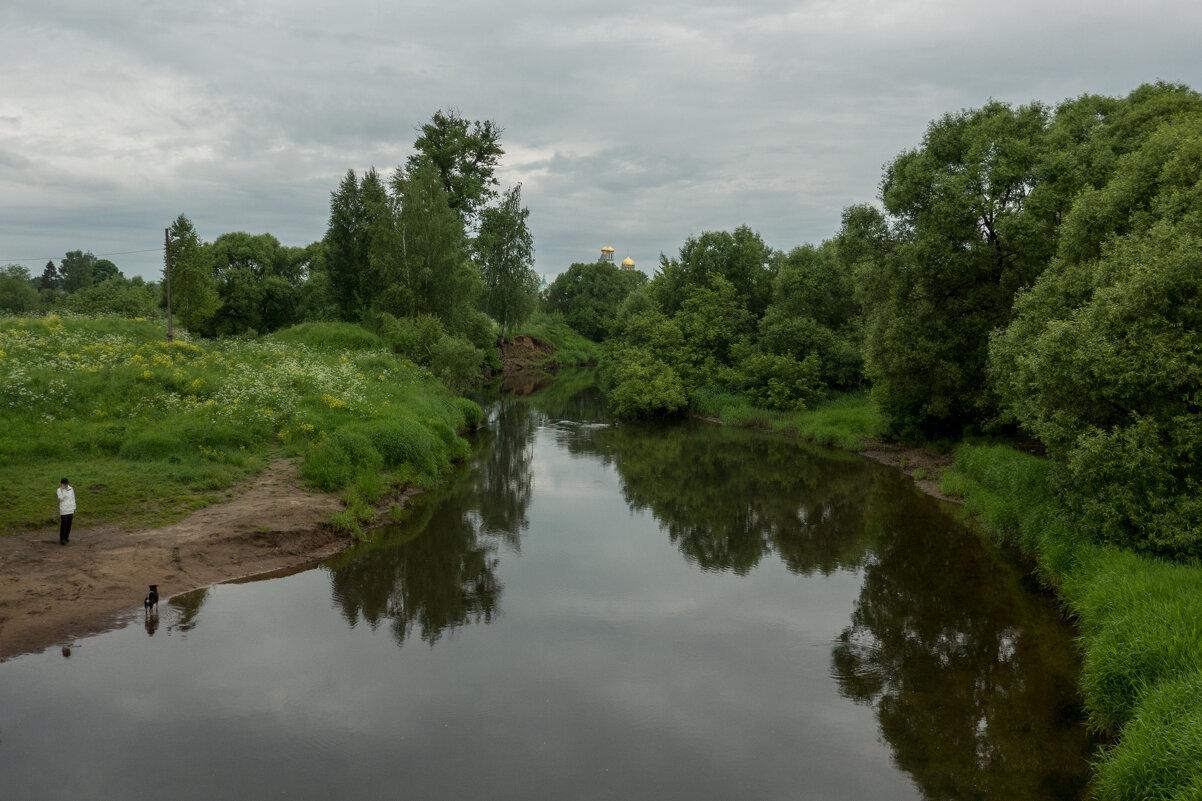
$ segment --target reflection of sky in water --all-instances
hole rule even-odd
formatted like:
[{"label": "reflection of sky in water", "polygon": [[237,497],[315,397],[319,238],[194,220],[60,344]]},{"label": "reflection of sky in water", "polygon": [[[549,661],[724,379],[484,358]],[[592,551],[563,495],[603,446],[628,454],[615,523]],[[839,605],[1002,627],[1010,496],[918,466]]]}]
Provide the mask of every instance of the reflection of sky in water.
[{"label": "reflection of sky in water", "polygon": [[0,665],[0,777],[21,799],[155,798],[485,798],[826,799],[919,798],[910,775],[896,768],[871,706],[848,701],[832,673],[832,645],[848,625],[863,583],[862,569],[798,576],[769,554],[743,578],[730,572],[705,572],[688,563],[648,511],[630,512],[615,469],[556,447],[558,432],[538,430],[530,464],[534,490],[518,552],[498,546],[499,614],[494,625],[469,624],[449,630],[432,646],[412,635],[399,647],[387,623],[349,625],[331,595],[328,569],[263,582],[221,586],[209,592],[191,632],[172,628],[179,611],[164,604],[159,632],[149,639],[140,624],[80,642],[68,660],[55,651]]}]

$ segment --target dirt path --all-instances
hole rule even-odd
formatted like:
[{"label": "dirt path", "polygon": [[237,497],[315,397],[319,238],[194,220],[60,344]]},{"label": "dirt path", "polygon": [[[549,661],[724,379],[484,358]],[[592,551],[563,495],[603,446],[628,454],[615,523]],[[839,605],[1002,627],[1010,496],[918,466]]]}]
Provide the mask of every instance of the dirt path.
[{"label": "dirt path", "polygon": [[80,509],[69,545],[59,546],[57,527],[0,538],[0,661],[22,654],[37,652],[82,636],[114,628],[140,608],[149,584],[157,584],[162,602],[180,593],[221,582],[303,564],[333,555],[350,543],[346,535],[329,531],[320,525],[342,506],[335,496],[309,493],[298,486],[295,461],[279,460],[241,490],[231,501],[199,510],[177,523],[130,533],[113,524],[88,526],[85,509]]}]

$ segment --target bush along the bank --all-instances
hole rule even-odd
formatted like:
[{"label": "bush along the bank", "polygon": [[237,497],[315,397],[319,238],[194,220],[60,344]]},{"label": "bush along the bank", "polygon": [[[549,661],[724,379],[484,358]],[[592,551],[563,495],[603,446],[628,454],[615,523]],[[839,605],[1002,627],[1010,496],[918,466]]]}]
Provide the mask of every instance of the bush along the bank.
[{"label": "bush along the bank", "polygon": [[391,353],[375,335],[351,324],[310,324],[265,338],[165,343],[162,322],[51,317],[0,319],[0,477],[6,496],[0,511],[0,531],[33,528],[48,522],[45,482],[66,475],[79,487],[92,521],[119,520],[132,526],[158,523],[222,498],[222,492],[238,480],[261,469],[275,451],[301,456],[301,476],[316,489],[342,492],[358,523],[392,485],[431,483],[452,460],[466,455],[468,446],[455,432],[479,424],[479,406],[451,394],[431,372]]},{"label": "bush along the bank", "polygon": [[685,241],[678,258],[664,258],[659,273],[646,286],[631,291],[619,307],[604,347],[600,374],[614,413],[621,418],[666,417],[686,411],[704,394],[740,395],[749,405],[784,413],[813,408],[832,394],[862,388],[863,375],[859,349],[858,309],[853,298],[852,273],[857,251],[836,240],[783,253],[773,251],[749,228],[741,227],[732,232],[708,232]]},{"label": "bush along the bank", "polygon": [[967,509],[1000,541],[1017,545],[1037,561],[1043,580],[1056,587],[1079,628],[1083,663],[1080,686],[1090,726],[1117,738],[1098,759],[1095,791],[1101,801],[1196,798],[1202,783],[1202,620],[1202,566],[1182,564],[1094,543],[1049,480],[1056,467],[1049,461],[1002,446],[961,445],[957,450],[954,468],[945,478],[944,489],[964,496]]}]

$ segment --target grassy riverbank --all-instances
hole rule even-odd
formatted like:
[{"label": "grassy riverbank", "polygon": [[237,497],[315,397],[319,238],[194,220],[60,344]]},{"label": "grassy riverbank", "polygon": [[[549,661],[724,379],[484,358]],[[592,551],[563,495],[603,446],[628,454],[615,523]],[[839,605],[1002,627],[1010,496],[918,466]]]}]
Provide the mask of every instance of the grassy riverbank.
[{"label": "grassy riverbank", "polygon": [[455,432],[480,421],[479,406],[453,396],[429,372],[391,354],[371,332],[346,324],[306,324],[262,338],[167,343],[161,322],[51,317],[0,319],[0,479],[5,491],[0,509],[0,533],[49,526],[55,511],[53,488],[64,475],[78,488],[81,521],[118,521],[133,528],[162,523],[224,498],[228,489],[281,453],[304,457],[300,472],[315,489],[342,492],[347,508],[333,522],[352,531],[374,514],[371,507],[395,486],[432,482],[451,460],[466,455],[469,446]]},{"label": "grassy riverbank", "polygon": [[836,398],[813,409],[798,411],[778,411],[759,408],[752,405],[742,396],[702,388],[691,397],[691,412],[702,416],[717,419],[726,424],[795,434],[815,442],[855,450],[861,449],[865,441],[879,436],[882,429],[882,417],[867,395],[847,395]]},{"label": "grassy riverbank", "polygon": [[1067,514],[1054,488],[1053,463],[1003,446],[959,445],[953,470],[944,479],[944,490],[964,497],[966,510],[978,518],[997,540],[1017,545],[1036,560],[1041,577],[1058,592],[1078,625],[1083,661],[1081,690],[1091,726],[1118,737],[1097,762],[1096,794],[1101,800],[1197,798],[1202,789],[1202,567],[1168,562],[1109,547],[1094,546]]},{"label": "grassy riverbank", "polygon": [[[1099,547],[1072,520],[1057,494],[1054,462],[1002,445],[960,444],[955,450],[955,463],[942,479],[943,492],[964,498],[964,510],[998,542],[1018,547],[1035,562],[1041,581],[1056,590],[1077,625],[1083,664],[1079,687],[1091,727],[1115,738],[1096,761],[1095,792],[1101,801],[1140,799],[1184,801],[1202,793],[1202,567],[1163,561],[1111,547]],[[724,423],[793,433],[824,443],[857,450],[880,432],[880,417],[867,396],[848,396],[812,410],[786,413],[756,409],[735,396],[702,393],[694,402],[694,412],[721,419]]]},{"label": "grassy riverbank", "polygon": [[601,346],[578,333],[566,324],[561,315],[537,312],[517,329],[517,333],[531,336],[548,344],[554,349],[553,360],[560,366],[596,365],[601,356]]}]

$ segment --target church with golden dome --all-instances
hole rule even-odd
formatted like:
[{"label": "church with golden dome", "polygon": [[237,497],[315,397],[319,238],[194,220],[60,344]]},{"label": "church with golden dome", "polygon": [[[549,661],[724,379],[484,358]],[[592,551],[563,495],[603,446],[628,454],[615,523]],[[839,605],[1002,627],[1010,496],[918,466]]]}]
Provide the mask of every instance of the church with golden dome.
[{"label": "church with golden dome", "polygon": [[[598,262],[614,264],[614,254],[615,250],[612,246],[606,245],[601,248],[601,256]],[[628,254],[620,263],[620,267],[625,270],[632,270],[636,268],[636,264]]]}]

